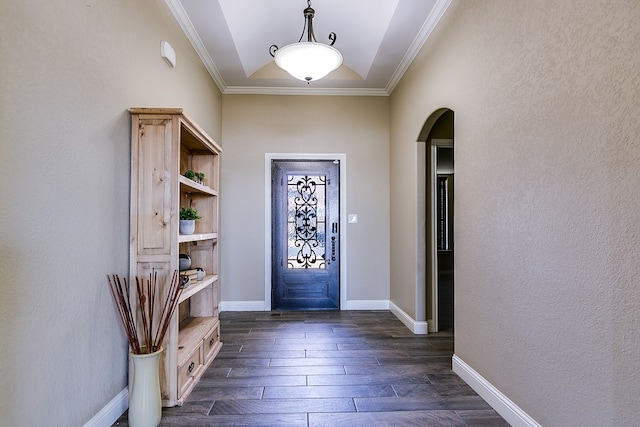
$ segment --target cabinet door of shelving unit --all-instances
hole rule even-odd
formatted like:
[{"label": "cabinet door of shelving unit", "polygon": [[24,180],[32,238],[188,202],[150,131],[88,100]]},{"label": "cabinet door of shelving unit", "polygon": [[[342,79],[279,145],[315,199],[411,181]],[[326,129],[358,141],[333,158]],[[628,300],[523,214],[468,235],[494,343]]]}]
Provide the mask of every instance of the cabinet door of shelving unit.
[{"label": "cabinet door of shelving unit", "polygon": [[132,197],[136,197],[137,212],[132,215],[138,224],[131,224],[136,231],[137,244],[136,251],[138,256],[151,255],[164,255],[169,256],[175,243],[171,214],[176,192],[172,173],[175,156],[173,152],[172,140],[173,126],[171,117],[148,119],[140,118],[132,142],[133,146],[132,155],[137,157],[132,162],[132,174],[136,179],[132,184]]}]

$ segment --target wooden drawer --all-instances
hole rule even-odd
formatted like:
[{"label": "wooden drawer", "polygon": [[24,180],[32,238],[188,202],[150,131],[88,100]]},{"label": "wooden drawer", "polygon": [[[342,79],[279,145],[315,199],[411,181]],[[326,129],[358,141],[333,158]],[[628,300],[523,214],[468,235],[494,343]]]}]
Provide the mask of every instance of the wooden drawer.
[{"label": "wooden drawer", "polygon": [[220,341],[220,337],[219,322],[217,322],[215,326],[208,332],[203,341],[203,344],[205,361],[212,357],[216,350],[219,346]]},{"label": "wooden drawer", "polygon": [[178,366],[178,395],[181,396],[194,379],[195,376],[199,371],[202,364],[201,353],[201,345],[193,349],[191,354],[184,364]]}]

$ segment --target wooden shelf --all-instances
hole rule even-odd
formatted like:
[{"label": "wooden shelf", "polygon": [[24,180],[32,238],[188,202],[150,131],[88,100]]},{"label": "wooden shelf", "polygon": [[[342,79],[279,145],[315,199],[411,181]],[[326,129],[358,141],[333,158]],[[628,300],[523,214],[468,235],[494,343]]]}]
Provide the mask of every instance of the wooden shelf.
[{"label": "wooden shelf", "polygon": [[218,279],[218,275],[207,275],[203,280],[194,282],[187,287],[183,289],[178,302],[182,302],[188,299],[206,287],[215,283]]},{"label": "wooden shelf", "polygon": [[218,233],[204,233],[200,234],[184,235],[180,234],[178,240],[179,243],[194,242],[208,240],[217,240]]},{"label": "wooden shelf", "polygon": [[200,193],[198,194],[217,196],[219,192],[205,185],[198,183],[187,178],[183,176],[179,177],[180,188],[181,192],[192,193]]},{"label": "wooden shelf", "polygon": [[[171,321],[163,345],[166,351],[160,362],[162,405],[170,406],[181,405],[222,346],[220,339],[220,324],[218,320],[220,289],[218,272],[219,258],[218,234],[219,228],[219,183],[221,147],[178,108],[132,108],[131,113],[131,131],[130,278],[148,276],[152,271],[169,278],[179,266],[179,255],[183,253],[190,256],[194,266],[204,269],[208,273],[203,280],[193,282],[182,290],[177,310]],[[196,209],[201,218],[196,222],[195,234],[179,235],[179,212],[182,207]],[[206,186],[183,176],[187,169],[204,173]],[[158,300],[157,312],[162,309]]]}]

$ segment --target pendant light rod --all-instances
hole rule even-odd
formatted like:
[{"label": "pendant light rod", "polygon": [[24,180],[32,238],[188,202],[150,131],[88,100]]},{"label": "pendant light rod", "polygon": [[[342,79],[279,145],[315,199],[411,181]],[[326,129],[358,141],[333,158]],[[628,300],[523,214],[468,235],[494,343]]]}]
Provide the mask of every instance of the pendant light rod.
[{"label": "pendant light rod", "polygon": [[[304,9],[303,14],[305,18],[305,22],[302,33],[298,41],[301,42],[305,34],[305,30],[307,30],[307,42],[317,42],[314,32],[313,27],[313,19],[315,14],[315,10],[311,7],[310,0],[307,0],[308,7]],[[336,40],[336,34],[333,32],[331,32],[328,37],[331,42],[329,46],[333,46]]]}]

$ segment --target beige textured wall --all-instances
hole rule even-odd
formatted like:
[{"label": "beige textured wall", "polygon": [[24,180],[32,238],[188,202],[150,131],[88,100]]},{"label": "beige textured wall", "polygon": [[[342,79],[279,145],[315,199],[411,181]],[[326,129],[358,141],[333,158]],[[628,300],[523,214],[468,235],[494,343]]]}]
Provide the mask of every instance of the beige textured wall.
[{"label": "beige textured wall", "polygon": [[[128,273],[130,125],[127,108],[134,106],[158,106],[183,107],[216,138],[221,132],[221,96],[162,0],[66,1],[27,1],[0,2],[0,253],[1,296],[0,301],[0,424],[30,426],[82,426],[126,386],[127,345],[105,282],[107,273]],[[178,66],[171,70],[160,56],[160,40],[168,40],[177,52]]]},{"label": "beige textured wall", "polygon": [[388,157],[389,123],[389,99],[380,97],[300,96],[269,96],[225,95],[223,99],[223,124],[224,158],[222,167],[221,192],[224,202],[221,207],[221,244],[224,248],[221,255],[222,300],[231,302],[264,301],[265,285],[264,263],[265,251],[264,199],[265,195],[265,153],[347,153],[347,211],[358,214],[359,223],[347,225],[348,268],[347,272],[348,300],[389,300],[389,180]]},{"label": "beige textured wall", "polygon": [[635,426],[640,418],[640,335],[640,258],[640,191],[640,3],[635,0],[592,1],[546,0],[542,1],[454,0],[445,18],[391,97],[391,200],[392,300],[411,313],[415,279],[414,230],[403,228],[417,221],[409,207],[414,203],[416,138],[426,118],[437,108],[448,107],[455,111],[456,235],[455,353],[544,426]]}]

